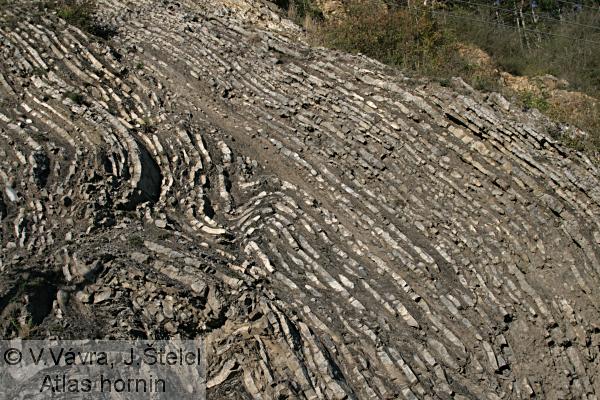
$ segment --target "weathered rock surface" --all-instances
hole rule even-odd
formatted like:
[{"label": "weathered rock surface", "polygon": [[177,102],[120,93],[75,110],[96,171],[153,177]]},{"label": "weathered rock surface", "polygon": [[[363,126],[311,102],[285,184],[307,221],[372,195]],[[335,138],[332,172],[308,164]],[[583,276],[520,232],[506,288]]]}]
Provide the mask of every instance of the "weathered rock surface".
[{"label": "weathered rock surface", "polygon": [[452,88],[411,80],[369,59],[305,46],[299,30],[261,2],[250,0],[191,1],[99,0],[99,18],[117,29],[117,35],[104,41],[66,24],[55,15],[28,16],[35,2],[11,1],[2,8],[0,30],[0,272],[0,302],[3,337],[207,337],[210,398],[401,399],[597,398],[600,388],[600,174],[593,162],[553,141],[547,132],[555,127],[541,116],[516,110],[497,96],[485,97],[457,80]]}]

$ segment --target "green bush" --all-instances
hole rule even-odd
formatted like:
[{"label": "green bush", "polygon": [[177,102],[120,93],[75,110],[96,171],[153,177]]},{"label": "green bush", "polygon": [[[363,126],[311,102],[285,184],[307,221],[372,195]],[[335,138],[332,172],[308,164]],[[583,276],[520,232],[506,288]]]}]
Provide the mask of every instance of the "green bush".
[{"label": "green bush", "polygon": [[97,10],[97,6],[95,0],[52,0],[41,3],[40,8],[56,10],[57,15],[68,23],[77,27],[93,35],[104,39],[108,39],[116,34],[115,30],[107,25],[101,24],[97,22],[94,16]]},{"label": "green bush", "polygon": [[549,107],[549,103],[544,95],[536,95],[534,92],[526,91],[519,94],[520,99],[524,106],[528,109],[535,108],[542,112],[548,111]]},{"label": "green bush", "polygon": [[65,1],[58,7],[57,15],[66,21],[77,26],[90,26],[93,22],[93,14],[95,11],[96,5],[91,1],[84,1],[80,2],[72,1]]},{"label": "green bush", "polygon": [[78,105],[81,105],[85,103],[85,100],[83,95],[77,92],[67,92],[65,95],[66,98],[68,98],[74,103]]},{"label": "green bush", "polygon": [[449,35],[428,10],[424,9],[390,8],[368,2],[354,1],[348,4],[345,18],[327,20],[318,27],[315,32],[316,41],[323,45],[352,53],[361,53],[385,63],[421,73],[432,74],[438,74],[448,69],[458,60],[452,50],[453,38]]},{"label": "green bush", "polygon": [[133,235],[128,237],[128,243],[134,248],[139,248],[143,247],[144,243],[144,241],[141,236],[135,235]]},{"label": "green bush", "polygon": [[323,20],[323,15],[319,7],[315,4],[313,0],[275,0],[274,3],[287,12],[289,17],[298,23],[302,25],[307,17],[309,20]]}]

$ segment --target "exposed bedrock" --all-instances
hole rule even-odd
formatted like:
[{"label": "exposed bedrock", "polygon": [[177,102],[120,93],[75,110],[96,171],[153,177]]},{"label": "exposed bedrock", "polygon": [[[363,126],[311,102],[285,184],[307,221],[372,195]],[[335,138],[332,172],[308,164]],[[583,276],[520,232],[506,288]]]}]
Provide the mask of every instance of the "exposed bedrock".
[{"label": "exposed bedrock", "polygon": [[64,22],[54,14],[36,15],[35,1],[11,1],[0,7],[0,300],[3,337],[206,337],[209,398],[388,399],[596,399],[600,388],[600,174],[596,163],[554,141],[548,132],[560,128],[537,113],[523,113],[498,95],[479,94],[456,78],[449,87],[409,78],[370,59],[307,46],[299,29],[264,3],[253,0],[192,1],[98,0],[98,20],[116,29],[116,36],[102,40]]}]

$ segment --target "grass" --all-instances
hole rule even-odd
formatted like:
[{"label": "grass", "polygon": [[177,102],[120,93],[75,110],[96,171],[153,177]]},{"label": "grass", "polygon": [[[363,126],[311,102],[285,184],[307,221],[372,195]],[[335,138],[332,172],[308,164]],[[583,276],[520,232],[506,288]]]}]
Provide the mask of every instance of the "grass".
[{"label": "grass", "polygon": [[142,120],[141,127],[141,131],[147,134],[148,134],[152,133],[156,131],[156,127],[152,120],[149,116],[144,116]]},{"label": "grass", "polygon": [[102,39],[108,40],[116,34],[115,29],[107,25],[98,22],[94,17],[98,6],[94,0],[51,0],[40,3],[40,10],[55,10],[57,15],[71,25],[76,26],[84,31]]},{"label": "grass", "polygon": [[[564,16],[565,23],[540,23],[529,28],[538,32],[520,32],[513,27],[500,26],[491,15],[480,10],[470,11],[451,11],[454,16],[463,16],[470,19],[447,18],[447,27],[459,41],[471,43],[488,52],[502,69],[514,75],[527,76],[535,76],[550,74],[567,80],[576,89],[596,97],[600,96],[600,31],[589,27],[600,27],[600,12]],[[469,22],[469,20],[480,20],[486,23]]]},{"label": "grass", "polygon": [[78,105],[81,105],[85,103],[85,100],[83,95],[77,92],[67,92],[65,95],[66,98],[68,98],[74,103]]},{"label": "grass", "polygon": [[524,107],[527,109],[531,109],[533,108],[537,109],[542,112],[547,112],[550,108],[547,98],[544,94],[539,95],[531,91],[524,91],[519,93],[519,99]]},{"label": "grass", "polygon": [[484,20],[488,23],[466,23],[457,19],[453,20],[449,19],[446,26],[459,41],[472,44],[486,51],[491,57],[500,69],[517,76],[541,76],[549,74],[569,82],[568,91],[580,91],[588,96],[585,101],[572,102],[562,99],[552,101],[552,97],[542,89],[536,92],[528,90],[512,93],[505,91],[507,95],[515,95],[526,109],[535,108],[555,120],[578,127],[588,133],[588,137],[575,139],[565,136],[561,138],[567,146],[589,153],[596,161],[600,159],[600,30],[589,29],[590,26],[600,27],[600,12],[562,15],[565,22],[552,24],[542,23],[530,28],[544,33],[530,32],[522,33],[511,27],[499,26],[494,19],[480,10],[464,11],[460,12],[470,18]]},{"label": "grass", "polygon": [[31,318],[27,318],[23,325],[17,320],[16,316],[10,315],[8,318],[10,328],[14,333],[17,338],[26,339],[31,335],[35,328]]},{"label": "grass", "polygon": [[273,2],[281,8],[287,11],[288,17],[301,25],[305,24],[308,21],[312,21],[316,20],[321,21],[323,20],[323,15],[321,11],[314,1],[310,0],[274,0]]},{"label": "grass", "polygon": [[[352,0],[345,2],[345,14],[335,18],[324,18],[314,10],[314,3],[309,0],[279,0],[280,6],[287,7],[288,13],[306,28],[309,38],[315,44],[354,53],[361,53],[414,75],[430,77],[447,86],[452,76],[459,76],[476,89],[484,91],[497,91],[515,99],[526,109],[534,108],[556,120],[573,125],[589,133],[589,137],[582,140],[564,139],[567,145],[588,151],[600,160],[600,107],[587,97],[576,105],[554,100],[543,87],[538,90],[508,88],[500,83],[498,70],[505,71],[517,76],[540,76],[549,74],[568,81],[570,90],[580,91],[596,99],[600,99],[600,45],[600,30],[590,29],[584,26],[600,26],[600,13],[563,14],[563,22],[552,24],[539,22],[535,27],[528,25],[534,32],[519,31],[505,19],[498,23],[489,8],[467,9],[445,4],[442,9],[423,8],[418,6],[409,8],[397,1],[389,0],[385,6],[366,0]],[[466,46],[482,49],[490,56],[492,65],[482,66],[459,53]]]},{"label": "grass", "polygon": [[132,247],[136,248],[140,248],[142,247],[144,242],[142,238],[140,236],[136,235],[133,235],[128,238],[128,242]]},{"label": "grass", "polygon": [[583,104],[578,107],[574,106],[560,106],[550,105],[545,113],[554,119],[577,127],[585,130],[588,134],[587,136],[575,138],[565,135],[559,137],[567,146],[586,153],[592,156],[596,161],[600,160],[600,101],[588,104]]},{"label": "grass", "polygon": [[402,69],[406,73],[434,78],[444,85],[448,85],[451,77],[460,76],[477,89],[491,91],[498,90],[497,77],[476,67],[459,55],[458,49],[461,43],[457,39],[456,34],[442,21],[435,17],[431,10],[420,7],[415,8],[376,6],[367,1],[353,0],[347,4],[346,15],[342,18],[324,20],[315,24],[308,32],[313,43],[327,47],[334,48],[351,53],[361,53],[385,63]]},{"label": "grass", "polygon": [[338,19],[329,19],[318,25],[313,34],[313,38],[320,44],[352,53],[361,53],[390,65],[427,74],[436,74],[442,70],[447,60],[452,58],[450,45],[451,41],[440,28],[436,20],[430,17],[426,12],[418,10],[414,12],[407,9],[398,9],[392,10],[364,2],[356,1],[349,4],[344,18]]},{"label": "grass", "polygon": [[57,15],[66,21],[74,25],[83,27],[90,26],[93,22],[93,15],[96,9],[96,4],[91,1],[83,1],[79,2],[75,1],[64,1],[58,3],[60,4],[57,11]]}]

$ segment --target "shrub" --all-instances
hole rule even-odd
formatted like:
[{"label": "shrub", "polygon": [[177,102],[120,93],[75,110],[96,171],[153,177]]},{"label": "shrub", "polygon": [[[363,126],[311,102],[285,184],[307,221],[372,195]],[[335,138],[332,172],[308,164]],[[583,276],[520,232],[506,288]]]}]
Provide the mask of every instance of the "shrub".
[{"label": "shrub", "polygon": [[322,23],[315,31],[314,39],[321,44],[352,53],[361,53],[391,65],[398,66],[402,68],[423,73],[437,73],[447,69],[449,65],[456,61],[451,50],[453,40],[444,30],[428,10],[422,9],[390,8],[368,2],[354,1],[349,4],[344,18],[328,20]]},{"label": "shrub", "polygon": [[323,20],[323,14],[317,5],[311,0],[275,0],[274,3],[287,12],[289,18],[297,22],[298,24],[303,25],[305,20]]},{"label": "shrub", "polygon": [[573,138],[565,135],[557,138],[561,140],[568,146],[587,153],[596,161],[600,160],[600,102],[593,103],[581,104],[575,109],[565,105],[560,105],[550,104],[545,113],[554,119],[580,128],[586,131],[587,135],[583,137]]},{"label": "shrub", "polygon": [[95,12],[96,4],[91,1],[83,1],[79,2],[75,1],[61,1],[58,6],[57,15],[66,21],[74,25],[83,27],[91,25],[93,22],[93,13]]},{"label": "shrub", "polygon": [[141,248],[144,244],[144,240],[139,236],[137,235],[136,235],[129,236],[128,241],[128,242],[132,247],[137,248]]},{"label": "shrub", "polygon": [[68,98],[74,103],[78,105],[80,105],[84,104],[85,100],[83,95],[77,92],[67,92],[65,95],[66,98]]},{"label": "shrub", "polygon": [[527,109],[535,108],[542,112],[546,112],[549,108],[549,104],[546,98],[542,93],[542,95],[538,95],[530,91],[526,91],[519,93],[520,100]]},{"label": "shrub", "polygon": [[96,3],[92,0],[52,0],[42,3],[41,7],[56,10],[57,15],[68,23],[77,27],[93,35],[104,39],[108,39],[115,35],[116,31],[110,26],[98,23],[94,17],[97,7]]},{"label": "shrub", "polygon": [[[589,133],[589,138],[575,141],[565,138],[567,144],[595,152],[600,151],[600,105],[586,100],[574,110],[574,105],[550,102],[544,93],[517,93],[500,86],[497,67],[514,75],[535,76],[550,74],[569,82],[572,89],[582,91],[592,97],[600,98],[600,30],[589,27],[600,26],[600,12],[561,13],[562,23],[542,18],[534,26],[529,20],[528,31],[518,30],[512,13],[505,13],[496,20],[496,13],[487,6],[465,8],[463,3],[439,3],[435,7],[408,6],[404,0],[387,0],[376,2],[366,0],[349,0],[344,16],[321,21],[309,34],[314,43],[352,53],[361,53],[385,63],[417,74],[435,78],[440,82],[447,85],[451,76],[459,76],[476,89],[488,91],[500,91],[509,96],[515,95],[524,107],[537,109],[551,117],[578,127]],[[492,65],[477,65],[459,54],[466,44],[482,49],[492,57]],[[292,1],[307,3],[308,0],[287,0],[286,4]],[[552,5],[548,2],[541,10]]]},{"label": "shrub", "polygon": [[502,69],[515,75],[532,76],[551,74],[569,81],[574,88],[596,97],[600,97],[600,38],[600,30],[590,27],[600,27],[600,13],[596,12],[563,15],[563,23],[550,20],[539,20],[538,24],[528,26],[529,31],[521,32],[513,25],[504,26],[497,21],[484,9],[468,11],[460,9],[452,9],[446,21],[447,26],[459,41],[470,43],[488,52]]},{"label": "shrub", "polygon": [[[520,32],[512,25],[502,26],[488,13],[479,9],[468,11],[453,8],[452,13],[470,19],[487,21],[483,23],[465,23],[465,19],[447,18],[447,26],[459,41],[470,43],[486,51],[501,69],[516,75],[527,76],[539,76],[549,74],[568,81],[570,85],[569,90],[578,90],[596,99],[600,98],[600,37],[600,30],[589,27],[600,26],[600,13],[596,12],[562,14],[563,22],[544,21],[540,20],[537,25],[529,26],[530,31]],[[600,101],[586,100],[575,105],[568,102],[549,102],[545,95],[527,92],[518,94],[519,99],[526,108],[534,108],[559,121],[573,125],[587,132],[588,136],[580,139],[562,138],[567,145],[588,152],[598,161],[600,149]]]}]

